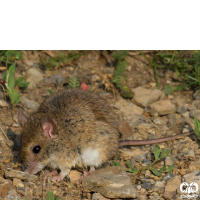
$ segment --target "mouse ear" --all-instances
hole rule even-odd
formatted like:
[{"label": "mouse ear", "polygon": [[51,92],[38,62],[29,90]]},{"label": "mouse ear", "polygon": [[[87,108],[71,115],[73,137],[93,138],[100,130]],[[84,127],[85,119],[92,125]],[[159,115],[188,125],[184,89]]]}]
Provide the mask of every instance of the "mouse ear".
[{"label": "mouse ear", "polygon": [[20,109],[18,113],[18,121],[21,127],[25,127],[23,126],[27,123],[28,119],[28,118],[24,113],[22,109]]},{"label": "mouse ear", "polygon": [[41,120],[41,126],[44,132],[45,137],[49,138],[50,139],[54,138],[56,133],[56,129],[57,129],[52,116],[50,115],[45,115]]}]

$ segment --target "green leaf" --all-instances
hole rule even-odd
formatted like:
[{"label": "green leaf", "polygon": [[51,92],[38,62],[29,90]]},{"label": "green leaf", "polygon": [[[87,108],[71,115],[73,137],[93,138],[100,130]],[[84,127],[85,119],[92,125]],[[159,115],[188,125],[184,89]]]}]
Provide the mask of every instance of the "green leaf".
[{"label": "green leaf", "polygon": [[51,96],[53,93],[54,93],[52,89],[48,88],[47,89],[47,90]]},{"label": "green leaf", "polygon": [[131,166],[129,162],[127,161],[126,163],[128,168],[132,169],[131,168]]},{"label": "green leaf", "polygon": [[8,50],[8,52],[7,50],[5,54],[7,58],[8,61],[11,57],[15,56],[14,55],[14,52],[16,51],[12,50]]},{"label": "green leaf", "polygon": [[69,87],[74,88],[80,87],[80,83],[77,78],[77,76],[76,78],[75,76],[71,78],[68,84]]},{"label": "green leaf", "polygon": [[171,85],[165,85],[164,89],[164,93],[167,95],[171,95],[173,92],[173,86]]},{"label": "green leaf", "polygon": [[194,119],[194,123],[195,127],[194,132],[196,136],[200,139],[200,123],[197,118],[195,114]]},{"label": "green leaf", "polygon": [[54,195],[52,191],[51,192],[47,192],[47,197],[48,195],[49,200],[54,200]]},{"label": "green leaf", "polygon": [[161,171],[161,172],[165,170],[166,168],[165,164],[163,167],[158,170]]},{"label": "green leaf", "polygon": [[160,158],[161,159],[165,158],[171,151],[172,150],[166,150],[166,148],[162,149],[162,150]]},{"label": "green leaf", "polygon": [[21,88],[26,88],[29,84],[29,82],[24,82],[24,77],[19,77],[17,81],[16,80],[16,85],[17,85]]},{"label": "green leaf", "polygon": [[7,71],[3,72],[3,80],[6,81],[7,73]]},{"label": "green leaf", "polygon": [[19,98],[21,97],[19,92],[16,90],[11,91],[13,92],[9,92],[9,97],[12,103],[13,104],[15,105],[22,100]]},{"label": "green leaf", "polygon": [[174,164],[172,164],[169,168],[168,167],[166,171],[165,169],[165,172],[171,172],[173,170],[174,166]]},{"label": "green leaf", "polygon": [[151,170],[153,174],[159,177],[162,176],[162,173],[156,169],[152,168],[149,170]]},{"label": "green leaf", "polygon": [[17,60],[21,60],[23,56],[23,52],[21,51],[17,51],[15,55],[15,59]]},{"label": "green leaf", "polygon": [[114,161],[112,161],[112,166],[116,166],[121,167],[121,166],[118,162]]},{"label": "green leaf", "polygon": [[8,72],[7,73],[6,81],[8,85],[8,88],[12,94],[13,89],[14,91],[15,83],[14,77],[15,69],[15,64],[12,64],[9,68]]},{"label": "green leaf", "polygon": [[155,147],[154,154],[155,160],[158,160],[160,152],[160,148],[158,144],[156,144]]}]

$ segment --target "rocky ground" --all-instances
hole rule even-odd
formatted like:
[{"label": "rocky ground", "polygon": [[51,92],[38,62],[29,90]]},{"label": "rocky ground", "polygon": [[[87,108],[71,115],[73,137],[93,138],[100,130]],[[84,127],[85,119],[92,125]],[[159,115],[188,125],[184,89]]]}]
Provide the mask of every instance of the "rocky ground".
[{"label": "rocky ground", "polygon": [[[118,199],[131,199],[133,198],[142,200],[151,199],[181,199],[180,184],[184,182],[196,182],[200,187],[200,163],[199,159],[200,155],[199,143],[195,137],[191,136],[163,143],[159,145],[161,149],[166,148],[172,151],[167,157],[156,164],[156,168],[160,168],[164,165],[169,166],[175,164],[174,169],[168,173],[162,173],[161,177],[154,176],[151,171],[147,169],[136,175],[125,171],[127,167],[125,162],[129,161],[131,167],[139,166],[144,167],[154,161],[154,154],[155,145],[120,147],[118,156],[114,160],[122,167],[112,166],[112,160],[103,166],[92,175],[83,179],[82,185],[76,183],[82,174],[80,170],[74,169],[64,181],[53,184],[49,179],[46,184],[43,179],[44,175],[49,169],[47,169],[35,175],[26,174],[21,169],[19,153],[20,147],[20,128],[17,118],[17,113],[21,105],[27,113],[31,113],[37,109],[42,101],[50,95],[46,89],[50,87],[54,92],[60,88],[65,88],[71,77],[76,76],[80,81],[85,83],[93,88],[93,92],[100,92],[102,96],[106,97],[110,103],[115,109],[120,119],[127,121],[133,131],[124,131],[128,134],[123,135],[123,139],[132,139],[139,140],[160,138],[178,134],[192,130],[194,127],[193,119],[194,115],[200,120],[200,96],[194,97],[194,91],[186,91],[176,92],[168,96],[164,94],[163,89],[165,84],[177,85],[179,81],[174,71],[159,71],[158,74],[161,85],[161,90],[156,89],[156,85],[154,79],[153,70],[149,68],[144,57],[135,53],[127,57],[127,66],[125,74],[129,85],[134,94],[134,98],[130,100],[122,98],[110,80],[114,71],[113,61],[111,56],[108,52],[104,52],[104,57],[100,51],[85,51],[81,57],[57,69],[51,70],[45,70],[40,61],[41,57],[50,57],[44,51],[24,51],[22,60],[17,61],[16,73],[16,77],[23,76],[30,83],[27,89],[21,91],[22,99],[21,103],[17,106],[13,108],[5,101],[5,96],[1,90],[0,109],[1,122],[0,141],[0,198],[5,200],[14,199],[18,200],[23,199],[29,200],[44,199],[49,191],[53,192],[55,197],[60,197],[60,199],[82,199],[103,200],[115,198]],[[57,55],[59,51],[50,51],[50,53]]]}]

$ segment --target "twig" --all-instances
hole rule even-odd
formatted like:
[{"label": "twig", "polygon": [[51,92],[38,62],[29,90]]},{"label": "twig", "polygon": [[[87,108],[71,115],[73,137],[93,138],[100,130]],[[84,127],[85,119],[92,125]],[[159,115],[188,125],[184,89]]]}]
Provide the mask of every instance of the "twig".
[{"label": "twig", "polygon": [[1,125],[0,128],[2,132],[6,138],[8,140],[9,140],[6,134],[2,128],[1,129]]},{"label": "twig", "polygon": [[42,51],[44,52],[51,57],[55,57],[55,56],[52,52],[45,50]]}]

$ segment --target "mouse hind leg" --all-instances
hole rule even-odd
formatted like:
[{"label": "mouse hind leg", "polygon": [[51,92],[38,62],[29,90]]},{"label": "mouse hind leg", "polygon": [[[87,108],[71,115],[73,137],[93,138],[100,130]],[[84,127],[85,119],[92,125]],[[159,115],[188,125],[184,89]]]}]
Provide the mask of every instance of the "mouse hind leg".
[{"label": "mouse hind leg", "polygon": [[91,134],[88,138],[90,138],[83,144],[85,144],[82,149],[81,156],[82,161],[85,166],[91,166],[98,167],[114,157],[118,152],[119,142],[118,133],[116,129],[112,127],[108,124],[103,122],[98,122],[97,124],[96,122],[95,132]]}]

